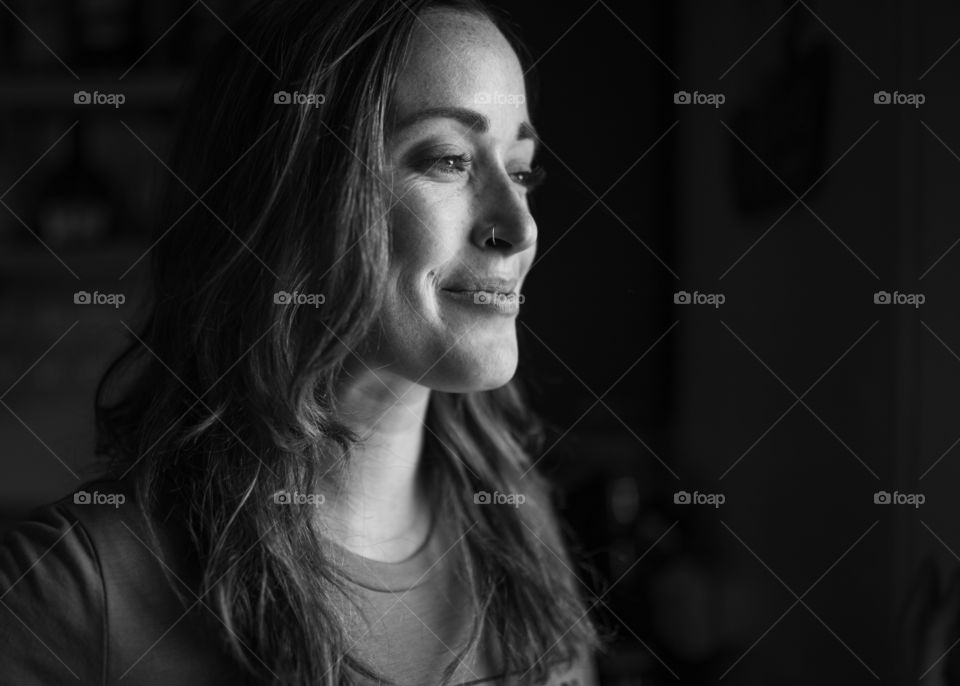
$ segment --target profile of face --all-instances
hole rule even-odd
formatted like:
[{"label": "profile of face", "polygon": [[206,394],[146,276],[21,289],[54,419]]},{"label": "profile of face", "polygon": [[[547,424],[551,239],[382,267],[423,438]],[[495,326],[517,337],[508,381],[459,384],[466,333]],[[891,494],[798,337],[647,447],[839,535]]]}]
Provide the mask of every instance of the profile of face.
[{"label": "profile of face", "polygon": [[384,369],[434,390],[463,393],[500,387],[513,377],[517,364],[516,316],[523,299],[521,289],[536,250],[537,227],[530,213],[527,196],[537,177],[532,167],[536,146],[526,104],[523,68],[506,38],[487,18],[450,10],[435,10],[423,14],[393,97],[391,124],[385,142],[393,208],[389,216],[392,244],[385,301],[375,347],[367,356],[370,367]]}]

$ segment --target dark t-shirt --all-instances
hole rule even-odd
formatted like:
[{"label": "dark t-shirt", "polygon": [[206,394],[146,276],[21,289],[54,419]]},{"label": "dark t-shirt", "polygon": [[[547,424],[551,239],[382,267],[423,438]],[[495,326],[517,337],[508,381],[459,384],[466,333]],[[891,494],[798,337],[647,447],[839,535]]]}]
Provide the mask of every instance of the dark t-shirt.
[{"label": "dark t-shirt", "polygon": [[[91,502],[76,502],[73,495],[38,509],[4,536],[0,548],[0,681],[20,686],[67,683],[103,685],[119,683],[134,686],[211,686],[248,683],[237,665],[221,646],[217,637],[226,629],[193,591],[199,579],[198,566],[186,557],[189,547],[183,537],[166,528],[159,528],[164,563],[188,600],[185,605],[170,588],[161,563],[150,546],[130,490],[122,482],[102,481],[84,486]],[[359,610],[349,615],[348,635],[356,642],[351,651],[397,683],[420,686],[437,683],[443,668],[466,643],[470,619],[466,596],[454,571],[456,537],[437,523],[425,543],[410,557],[394,564],[367,559],[337,545],[341,563],[358,590]],[[520,684],[516,676],[505,676],[494,668],[495,657],[482,651],[459,664],[454,684]],[[549,686],[594,686],[597,682],[592,656],[585,656],[577,665],[553,676]],[[552,541],[553,534],[545,530],[541,535]],[[114,496],[119,493],[126,499],[121,505]]]}]

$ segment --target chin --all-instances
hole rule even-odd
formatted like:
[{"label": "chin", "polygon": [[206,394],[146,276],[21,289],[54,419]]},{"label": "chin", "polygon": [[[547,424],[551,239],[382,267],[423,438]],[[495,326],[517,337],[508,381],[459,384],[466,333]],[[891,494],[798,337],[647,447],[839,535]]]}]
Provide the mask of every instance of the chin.
[{"label": "chin", "polygon": [[444,361],[436,366],[428,379],[424,379],[423,383],[434,390],[455,393],[465,393],[492,390],[506,385],[515,375],[519,363],[515,344],[511,350],[490,350],[478,351],[472,354],[468,351],[461,351],[456,356],[451,352]]}]

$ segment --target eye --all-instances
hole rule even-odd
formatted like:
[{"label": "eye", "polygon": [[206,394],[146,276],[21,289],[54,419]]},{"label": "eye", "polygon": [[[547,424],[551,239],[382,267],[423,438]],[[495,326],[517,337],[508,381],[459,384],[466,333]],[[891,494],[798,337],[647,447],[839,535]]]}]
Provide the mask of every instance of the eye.
[{"label": "eye", "polygon": [[546,177],[546,169],[542,166],[538,166],[530,170],[525,170],[511,173],[511,175],[518,183],[526,188],[528,192],[532,191],[542,185]]},{"label": "eye", "polygon": [[423,160],[420,165],[423,170],[427,172],[431,172],[436,171],[442,174],[451,175],[456,175],[464,172],[468,169],[472,159],[468,154],[458,154],[456,155],[446,155],[435,157],[429,157]]}]

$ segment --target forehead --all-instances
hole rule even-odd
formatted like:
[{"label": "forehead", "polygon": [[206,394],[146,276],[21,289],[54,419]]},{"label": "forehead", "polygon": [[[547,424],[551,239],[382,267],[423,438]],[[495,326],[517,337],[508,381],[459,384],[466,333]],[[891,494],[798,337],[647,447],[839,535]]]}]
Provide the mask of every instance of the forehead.
[{"label": "forehead", "polygon": [[506,38],[488,18],[466,12],[449,10],[434,10],[424,13],[417,21],[406,61],[399,77],[394,97],[394,107],[400,117],[415,110],[439,106],[473,106],[483,94],[523,95],[525,91],[522,68],[516,55]]}]

